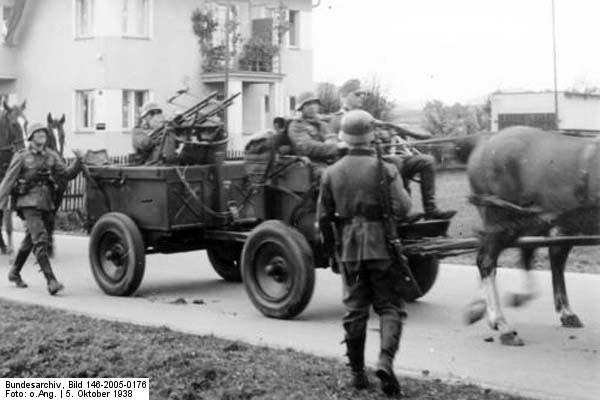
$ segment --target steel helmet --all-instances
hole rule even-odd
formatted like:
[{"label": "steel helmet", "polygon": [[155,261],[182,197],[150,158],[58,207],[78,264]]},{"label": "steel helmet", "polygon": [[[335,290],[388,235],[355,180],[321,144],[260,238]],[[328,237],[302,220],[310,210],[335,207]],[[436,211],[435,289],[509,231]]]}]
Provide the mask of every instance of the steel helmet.
[{"label": "steel helmet", "polygon": [[143,118],[149,113],[152,111],[157,110],[162,112],[162,107],[156,102],[149,101],[144,104],[141,109],[141,113],[140,117]]},{"label": "steel helmet", "polygon": [[47,126],[43,125],[44,124],[37,122],[35,122],[28,126],[27,139],[28,141],[32,140],[33,134],[38,131],[42,130],[42,131],[46,132],[46,135],[48,135],[48,130]]},{"label": "steel helmet", "polygon": [[320,106],[321,104],[320,99],[312,92],[303,92],[305,93],[301,93],[298,97],[298,102],[297,111],[301,111],[302,107],[307,104],[311,102],[317,102]]},{"label": "steel helmet", "polygon": [[346,113],[342,118],[341,127],[342,132],[340,136],[342,140],[351,145],[360,144],[368,144],[374,140],[373,123],[374,125],[375,120],[371,114],[363,110],[353,110]]}]

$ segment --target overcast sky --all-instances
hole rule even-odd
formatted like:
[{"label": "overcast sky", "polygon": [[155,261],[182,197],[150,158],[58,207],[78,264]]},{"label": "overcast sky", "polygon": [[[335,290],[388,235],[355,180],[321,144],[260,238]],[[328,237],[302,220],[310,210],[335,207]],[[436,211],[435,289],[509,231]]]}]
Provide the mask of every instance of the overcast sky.
[{"label": "overcast sky", "polygon": [[[551,0],[323,0],[313,11],[314,18],[313,35],[315,66],[315,81],[320,82],[326,81],[339,84],[351,77],[376,76],[389,87],[391,96],[400,103],[421,104],[430,99],[439,99],[447,103],[472,101],[498,89],[517,89],[540,90],[553,88],[552,44],[552,15]],[[584,82],[600,86],[600,0],[555,0],[558,84],[559,90]]]}]

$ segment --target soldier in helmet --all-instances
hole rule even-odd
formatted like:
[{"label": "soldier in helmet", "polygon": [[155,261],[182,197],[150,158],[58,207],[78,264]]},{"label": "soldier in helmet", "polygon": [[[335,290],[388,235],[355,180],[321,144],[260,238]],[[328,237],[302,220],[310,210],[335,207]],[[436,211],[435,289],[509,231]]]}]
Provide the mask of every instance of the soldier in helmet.
[{"label": "soldier in helmet", "polygon": [[78,158],[72,166],[67,167],[58,154],[46,146],[48,139],[48,128],[40,123],[32,123],[28,131],[29,146],[14,155],[4,179],[0,184],[0,205],[6,204],[9,195],[13,195],[13,206],[25,223],[26,233],[19,250],[9,271],[8,279],[19,287],[24,289],[28,285],[21,279],[20,271],[32,251],[47,281],[48,292],[53,295],[64,288],[63,284],[57,281],[50,264],[48,253],[48,234],[54,210],[52,195],[54,182],[59,178],[67,180],[74,179],[81,169],[81,153],[77,150],[73,151]]},{"label": "soldier in helmet", "polygon": [[[403,178],[407,190],[410,182],[417,174],[420,178],[421,191],[424,215],[426,219],[449,219],[455,215],[457,211],[451,210],[442,210],[437,207],[435,196],[435,161],[432,156],[425,154],[405,154],[401,155],[386,156],[386,159],[396,165]],[[342,118],[349,110],[362,109],[366,92],[359,79],[351,79],[344,83],[339,90],[340,99],[342,104],[341,110],[334,114],[329,125],[331,131],[336,133],[340,132]],[[432,138],[429,133],[410,132],[411,137],[421,140]]]},{"label": "soldier in helmet", "polygon": [[319,119],[318,114],[321,103],[319,99],[311,92],[305,92],[300,95],[298,100],[299,102],[297,109],[302,115],[291,122],[288,128],[288,135],[294,151],[296,155],[306,156],[317,163],[328,163],[336,159],[339,153],[340,145],[337,139],[337,135],[330,132],[326,124]]},{"label": "soldier in helmet", "polygon": [[[393,370],[393,361],[398,348],[404,319],[406,315],[400,290],[402,277],[399,268],[394,268],[392,257],[387,247],[383,222],[383,212],[379,196],[379,169],[378,160],[371,143],[374,139],[373,127],[374,119],[367,111],[353,110],[345,114],[341,124],[341,137],[349,146],[348,154],[323,172],[317,210],[318,222],[323,241],[323,249],[334,249],[337,229],[340,244],[336,251],[336,255],[343,281],[343,300],[346,310],[343,321],[347,351],[353,376],[352,385],[358,389],[368,388],[369,382],[365,372],[364,351],[370,307],[379,315],[381,331],[380,344],[381,349],[377,366],[376,374],[381,381],[384,392],[389,395],[399,395],[400,387]],[[397,169],[391,164],[385,163],[383,167],[390,186],[391,203],[395,216],[402,218],[408,213],[411,203]]]},{"label": "soldier in helmet", "polygon": [[[176,162],[177,158],[176,150],[178,146],[177,140],[174,134],[165,127],[165,119],[162,108],[158,103],[150,101],[145,103],[142,107],[139,126],[134,129],[132,133],[132,143],[138,163],[143,164],[155,164],[160,162],[164,162],[169,164]],[[161,135],[155,135],[155,137],[151,137],[152,133],[161,128],[164,130]]]}]

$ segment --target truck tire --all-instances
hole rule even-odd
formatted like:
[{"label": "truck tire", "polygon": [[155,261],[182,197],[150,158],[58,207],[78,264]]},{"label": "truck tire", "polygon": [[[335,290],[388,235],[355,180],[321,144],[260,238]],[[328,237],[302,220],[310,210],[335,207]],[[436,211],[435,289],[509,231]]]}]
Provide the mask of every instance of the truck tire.
[{"label": "truck tire", "polygon": [[234,242],[214,242],[206,249],[209,260],[215,271],[227,282],[242,282],[242,279],[240,265],[242,248],[242,244]]},{"label": "truck tire", "polygon": [[311,298],[314,290],[315,278],[312,251],[304,236],[297,230],[278,220],[270,220],[262,223],[252,230],[242,250],[242,276],[246,291],[256,308],[266,316],[271,318],[288,319],[295,317],[305,309]]},{"label": "truck tire", "polygon": [[439,270],[439,259],[434,256],[426,256],[415,254],[408,256],[408,260],[409,266],[422,292],[422,296],[418,296],[416,293],[410,292],[405,295],[405,300],[411,302],[415,301],[426,294],[431,289],[437,278]]},{"label": "truck tire", "polygon": [[98,285],[106,294],[118,296],[128,296],[135,292],[141,283],[145,269],[145,245],[140,231],[134,221],[126,215],[118,212],[112,212],[104,215],[97,221],[91,232],[89,247],[89,258],[93,275]]}]

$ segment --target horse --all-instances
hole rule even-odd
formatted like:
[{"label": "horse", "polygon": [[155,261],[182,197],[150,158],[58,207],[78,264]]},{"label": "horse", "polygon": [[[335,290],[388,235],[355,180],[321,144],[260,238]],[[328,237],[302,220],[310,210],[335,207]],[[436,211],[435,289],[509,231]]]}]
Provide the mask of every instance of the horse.
[{"label": "horse", "polygon": [[[473,323],[486,316],[491,329],[500,330],[500,342],[505,345],[520,346],[525,343],[507,321],[501,309],[496,282],[497,259],[502,251],[523,235],[570,235],[577,234],[596,235],[600,233],[600,140],[570,136],[556,132],[543,131],[536,128],[519,126],[508,128],[478,142],[468,160],[468,176],[472,193],[470,200],[477,207],[483,223],[477,257],[477,263],[485,296],[476,298],[466,310],[466,322]],[[549,251],[555,310],[559,315],[562,326],[569,328],[581,328],[583,324],[577,315],[572,311],[567,294],[564,272],[571,246],[549,246]],[[530,273],[535,248],[521,248],[521,256],[526,275],[525,292],[509,294],[508,305],[519,306],[537,296]]]},{"label": "horse", "polygon": [[[3,102],[0,112],[0,179],[3,179],[14,154],[25,147],[24,134],[27,128],[27,119],[24,114],[26,106],[26,100],[20,105],[9,107],[7,103]],[[8,247],[5,243],[0,230],[0,252],[3,254],[11,254],[13,250],[12,231],[12,216],[9,209],[0,209],[0,221],[4,221],[8,242]]]},{"label": "horse", "polygon": [[[50,112],[47,115],[48,140],[47,147],[57,152],[62,160],[65,161],[64,156],[65,130],[64,132],[65,115],[63,114],[60,119],[53,118]],[[51,258],[54,254],[54,246],[53,235],[54,231],[56,214],[60,208],[66,191],[68,187],[68,180],[59,178],[55,182],[55,186],[53,195],[54,211],[52,215],[49,232],[48,231],[49,238],[48,253]]]}]

